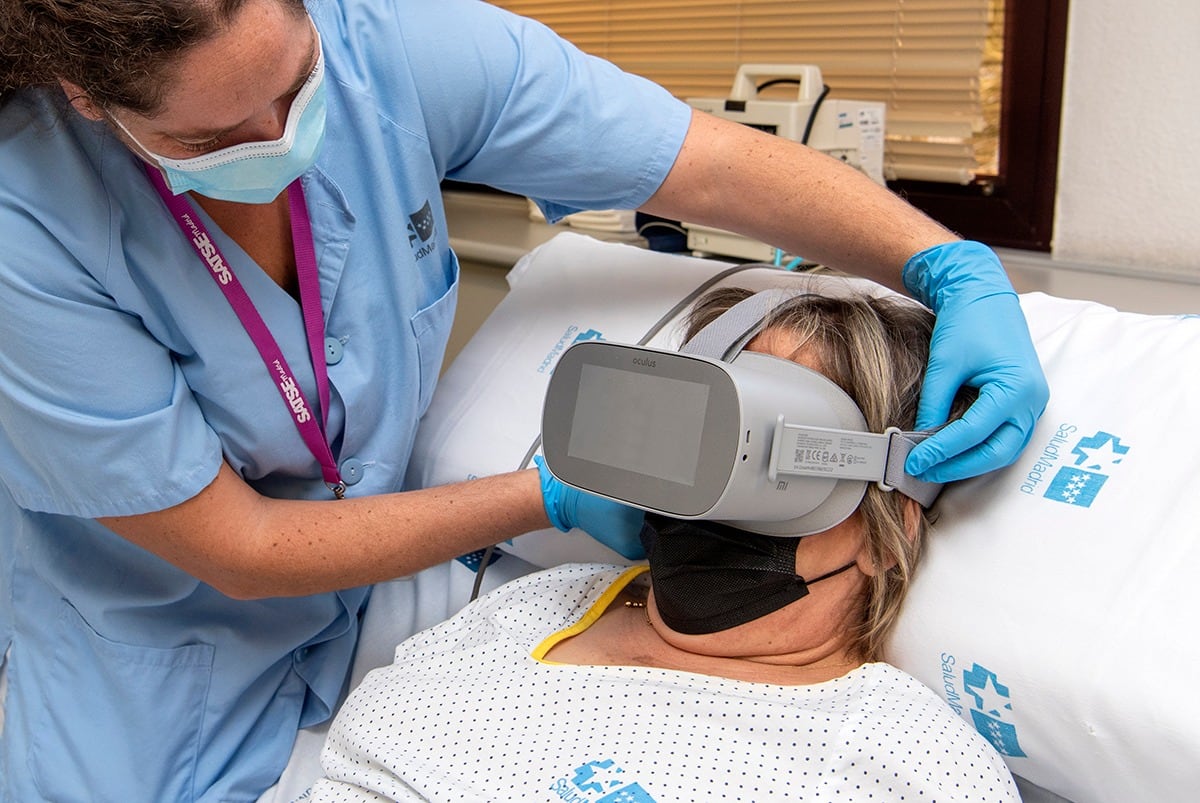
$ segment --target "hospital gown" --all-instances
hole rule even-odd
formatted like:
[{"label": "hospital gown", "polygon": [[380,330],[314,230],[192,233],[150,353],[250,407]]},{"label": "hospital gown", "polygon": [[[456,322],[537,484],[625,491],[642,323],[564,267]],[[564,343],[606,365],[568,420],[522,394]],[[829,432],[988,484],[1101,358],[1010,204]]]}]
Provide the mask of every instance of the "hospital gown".
[{"label": "hospital gown", "polygon": [[857,800],[1019,801],[1010,773],[997,752],[928,689],[890,664],[869,663],[837,679],[812,685],[780,686],[639,666],[577,666],[536,660],[564,629],[587,625],[640,570],[578,563],[518,579],[485,596],[448,621],[400,644],[394,664],[371,672],[337,716],[322,756],[327,778],[319,781],[305,801],[418,800],[494,801],[511,800],[634,803],[677,801]]}]

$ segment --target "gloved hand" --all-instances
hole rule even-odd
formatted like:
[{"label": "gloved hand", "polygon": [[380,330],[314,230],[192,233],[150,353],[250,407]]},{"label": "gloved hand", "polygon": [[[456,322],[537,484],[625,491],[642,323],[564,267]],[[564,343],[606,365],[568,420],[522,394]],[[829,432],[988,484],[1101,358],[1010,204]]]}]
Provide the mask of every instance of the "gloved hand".
[{"label": "gloved hand", "polygon": [[639,560],[646,557],[639,538],[644,516],[643,511],[584,492],[566,485],[554,478],[547,468],[541,454],[533,458],[539,472],[544,507],[552,525],[563,532],[578,527],[603,544],[630,560]]},{"label": "gloved hand", "polygon": [[906,461],[906,472],[926,481],[946,482],[982,474],[1012,463],[1027,443],[1049,397],[1049,390],[1015,292],[994,252],[979,242],[957,241],[931,247],[909,258],[901,274],[907,290],[937,314],[916,423],[917,429],[931,429],[946,422],[955,394],[962,385],[979,388],[979,397],[960,420],[954,421],[912,450]]}]

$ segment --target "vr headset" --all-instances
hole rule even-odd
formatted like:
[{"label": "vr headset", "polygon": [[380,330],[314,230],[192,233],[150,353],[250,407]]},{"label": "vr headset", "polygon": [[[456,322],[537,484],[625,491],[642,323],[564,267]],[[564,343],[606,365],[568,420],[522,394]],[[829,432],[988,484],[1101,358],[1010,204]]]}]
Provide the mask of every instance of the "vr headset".
[{"label": "vr headset", "polygon": [[772,289],[744,299],[697,333],[679,352],[599,341],[578,342],[563,353],[549,383],[543,411],[542,434],[545,463],[554,477],[574,488],[674,518],[716,520],[749,532],[783,536],[803,536],[827,530],[850,516],[858,507],[869,482],[904,493],[928,508],[943,486],[918,480],[903,471],[906,455],[930,433],[888,428],[884,433],[871,433],[857,404],[831,380],[792,361],[741,349],[764,328],[771,310],[797,293]]}]

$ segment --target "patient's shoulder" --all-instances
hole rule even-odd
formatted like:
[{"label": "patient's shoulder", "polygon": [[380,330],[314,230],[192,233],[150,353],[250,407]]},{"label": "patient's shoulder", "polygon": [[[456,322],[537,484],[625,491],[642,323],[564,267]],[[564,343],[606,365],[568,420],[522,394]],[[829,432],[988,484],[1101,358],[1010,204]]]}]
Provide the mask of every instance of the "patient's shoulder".
[{"label": "patient's shoulder", "polygon": [[568,615],[581,607],[588,608],[629,568],[609,564],[587,563],[570,563],[519,577],[484,595],[463,612],[469,611],[473,607],[481,611],[508,607],[534,601],[542,610],[561,612]]},{"label": "patient's shoulder", "polygon": [[539,571],[512,580],[473,601],[446,621],[420,632],[401,644],[396,653],[395,663],[414,660],[424,656],[468,649],[498,638],[526,652],[551,634],[576,623],[628,568],[605,564],[577,563]]},{"label": "patient's shoulder", "polygon": [[935,800],[1021,800],[1004,760],[991,744],[932,690],[904,671],[885,663],[870,663],[849,676],[854,678],[852,714],[846,719],[844,737],[847,742],[856,743],[874,758],[903,757],[897,768],[916,788],[936,790]]},{"label": "patient's shoulder", "polygon": [[930,688],[899,668],[883,662],[867,663],[846,677],[854,681],[849,692],[855,700],[855,708],[863,712],[863,718],[892,723],[889,727],[898,727],[903,733],[911,726],[923,728],[928,722],[930,731],[925,738],[939,738],[944,736],[952,740],[959,740],[964,730],[974,734],[973,729],[953,711],[949,705]]}]

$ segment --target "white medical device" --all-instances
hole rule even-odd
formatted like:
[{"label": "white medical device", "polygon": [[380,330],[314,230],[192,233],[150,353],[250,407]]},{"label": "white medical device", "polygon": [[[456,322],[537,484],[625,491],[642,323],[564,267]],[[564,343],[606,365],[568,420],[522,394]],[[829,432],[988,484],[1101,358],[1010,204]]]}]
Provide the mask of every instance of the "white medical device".
[{"label": "white medical device", "polygon": [[[883,171],[883,152],[886,103],[829,98],[819,68],[814,65],[790,64],[744,64],[738,70],[728,98],[690,98],[686,101],[694,108],[807,145],[857,168],[882,186],[885,182]],[[682,226],[688,231],[688,248],[701,255],[718,254],[770,263],[777,255],[776,248],[720,229],[684,222]],[[797,98],[786,100],[761,98],[760,89],[775,81],[798,82]]]},{"label": "white medical device", "polygon": [[580,342],[565,350],[550,380],[543,410],[542,444],[547,467],[556,478],[573,487],[675,518],[721,520],[751,532],[784,536],[800,536],[825,531],[856,511],[869,482],[901,491],[928,507],[942,485],[923,482],[903,472],[906,455],[929,434],[889,428],[885,433],[870,433],[855,401],[827,377],[789,360],[741,349],[761,329],[773,309],[796,294],[772,289],[747,298],[706,326],[678,352],[599,341]]}]

